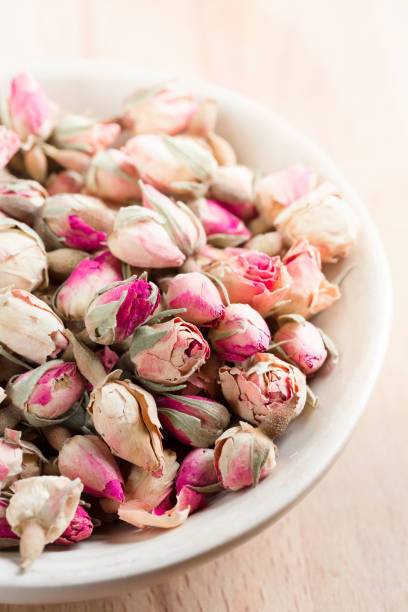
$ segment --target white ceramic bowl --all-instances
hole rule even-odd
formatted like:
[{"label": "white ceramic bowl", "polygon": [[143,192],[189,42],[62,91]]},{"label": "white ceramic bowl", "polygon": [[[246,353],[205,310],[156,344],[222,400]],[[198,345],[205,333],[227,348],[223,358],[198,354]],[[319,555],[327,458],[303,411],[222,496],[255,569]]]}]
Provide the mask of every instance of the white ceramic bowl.
[{"label": "white ceramic bowl", "polygon": [[[243,163],[268,171],[299,161],[306,163],[334,182],[349,200],[359,215],[362,227],[358,248],[345,265],[356,264],[356,268],[344,283],[342,300],[318,318],[319,323],[334,339],[341,353],[341,363],[330,377],[317,379],[312,385],[320,400],[318,409],[299,416],[279,443],[279,464],[273,474],[254,489],[219,497],[205,510],[194,515],[182,526],[174,530],[139,533],[123,525],[88,541],[70,548],[48,549],[29,571],[23,574],[18,569],[16,552],[3,552],[0,559],[0,601],[11,603],[57,602],[109,596],[130,587],[144,586],[166,578],[171,571],[185,570],[234,546],[258,532],[287,511],[311,489],[333,462],[352,431],[368,399],[384,356],[391,318],[390,277],[382,245],[368,212],[346,181],[325,154],[271,111],[234,93],[202,83],[192,83],[194,90],[215,97],[220,103],[219,131],[231,141]],[[139,86],[161,81],[164,76],[135,68],[102,63],[78,61],[40,64],[28,67],[38,78],[51,96],[65,109],[81,112],[86,109],[101,115],[112,115],[120,109],[121,101]]]}]

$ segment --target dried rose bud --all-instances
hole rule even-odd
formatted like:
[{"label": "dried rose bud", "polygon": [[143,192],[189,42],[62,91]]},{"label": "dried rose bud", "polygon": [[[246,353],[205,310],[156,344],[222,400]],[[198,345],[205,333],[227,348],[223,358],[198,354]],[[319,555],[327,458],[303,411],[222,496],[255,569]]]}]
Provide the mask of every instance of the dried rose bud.
[{"label": "dried rose bud", "polygon": [[286,270],[290,277],[291,283],[282,303],[275,304],[270,312],[275,315],[295,313],[308,318],[329,307],[340,298],[340,291],[337,285],[329,282],[321,271],[321,263],[319,251],[304,239],[299,239],[289,250],[283,258]]},{"label": "dried rose bud", "polygon": [[81,261],[75,268],[68,278],[58,290],[55,296],[55,302],[57,311],[66,319],[81,320],[84,318],[87,309],[97,291],[114,282],[122,280],[122,276],[120,263],[108,250],[92,258],[88,258]]},{"label": "dried rose bud", "polygon": [[139,176],[136,166],[131,157],[124,152],[116,149],[108,149],[99,153],[93,157],[86,176],[85,182],[87,190],[92,194],[104,199],[106,199],[118,204],[125,204],[129,201],[140,198],[140,190],[138,182]]},{"label": "dried rose bud", "polygon": [[108,445],[112,453],[154,474],[161,475],[163,466],[163,450],[160,431],[161,427],[157,414],[157,408],[153,396],[143,388],[136,385],[127,380],[117,380],[114,372],[108,377],[103,385],[95,388],[92,392],[88,409],[92,417],[95,429]]},{"label": "dried rose bud", "polygon": [[229,405],[238,416],[255,425],[262,423],[272,437],[279,435],[285,431],[289,423],[301,413],[306,403],[307,394],[306,379],[303,373],[296,367],[280,359],[273,354],[263,353],[258,353],[239,366],[221,366],[219,373],[222,391]]},{"label": "dried rose bud", "polygon": [[271,257],[279,255],[282,250],[283,244],[282,238],[278,231],[273,231],[262,234],[258,234],[245,243],[244,247],[248,249],[262,252]]},{"label": "dried rose bud", "polygon": [[230,247],[237,246],[245,242],[251,237],[251,233],[240,218],[230,212],[216,201],[205,198],[199,198],[192,203],[191,207],[201,221],[204,227],[208,242],[217,247]]},{"label": "dried rose bud", "polygon": [[257,485],[259,481],[268,476],[276,465],[276,455],[274,442],[258,429],[242,421],[237,425],[224,432],[216,442],[214,454],[215,466],[220,480],[224,488],[234,491],[247,487]]},{"label": "dried rose bud", "polygon": [[18,289],[5,289],[0,292],[0,342],[6,349],[15,353],[21,357],[41,365],[50,357],[55,357],[67,346],[68,342],[64,334],[64,327],[61,320],[46,303],[28,292]]},{"label": "dried rose bud", "polygon": [[210,185],[210,196],[230,212],[242,219],[246,221],[253,219],[256,215],[256,209],[254,201],[254,172],[247,167],[242,165],[232,165],[230,166],[220,166],[216,171]]},{"label": "dried rose bud", "polygon": [[94,252],[106,246],[108,233],[113,229],[115,215],[100,199],[80,194],[58,194],[47,198],[41,212],[41,223],[38,228],[49,248],[58,248],[66,246],[89,252]]},{"label": "dried rose bud", "polygon": [[25,419],[34,426],[40,426],[43,419],[47,425],[49,420],[59,419],[79,400],[85,389],[85,381],[74,362],[65,362],[61,360],[51,360],[36,368],[11,379],[7,387],[7,393],[12,403],[23,411]]},{"label": "dried rose bud", "polygon": [[97,435],[75,435],[66,441],[59,453],[58,460],[60,474],[71,479],[79,478],[83,483],[85,492],[100,497],[106,497],[120,502],[124,501],[123,479],[117,464],[108,447]]},{"label": "dried rose bud", "polygon": [[13,131],[8,129],[4,126],[0,125],[0,170],[2,170],[9,162],[19,149],[21,144],[18,135]]},{"label": "dried rose bud", "polygon": [[206,505],[206,494],[194,490],[194,487],[202,488],[209,487],[218,483],[218,475],[215,468],[214,459],[214,450],[205,448],[198,448],[189,452],[184,459],[179,470],[176,481],[176,491],[182,508],[190,506],[190,514]]},{"label": "dried rose bud", "polygon": [[270,257],[263,253],[240,248],[234,249],[225,249],[221,258],[203,266],[204,270],[220,279],[226,287],[231,303],[248,303],[265,318],[269,315],[275,305],[285,298],[291,279],[284,265],[279,257]]},{"label": "dried rose bud", "polygon": [[0,439],[0,491],[10,485],[22,471],[23,453],[23,449],[6,436]]},{"label": "dried rose bud", "polygon": [[109,235],[108,244],[113,254],[121,260],[134,267],[147,268],[179,267],[185,261],[185,256],[173,241],[165,228],[166,222],[163,216],[156,212],[140,206],[128,206],[119,210],[116,218],[113,232]]},{"label": "dried rose bud", "polygon": [[23,223],[6,218],[0,220],[0,241],[1,245],[0,256],[0,287],[13,287],[29,291],[48,285],[47,260],[44,244],[36,232]]},{"label": "dried rose bud", "polygon": [[0,499],[0,549],[18,546],[18,542],[19,538],[11,529],[6,517],[6,511],[8,506],[8,502],[4,499]]},{"label": "dried rose bud", "polygon": [[118,136],[120,132],[120,126],[116,123],[99,123],[95,119],[79,115],[67,115],[60,120],[53,131],[52,137],[52,141],[55,146],[60,149],[67,149],[87,154],[93,156],[111,146]]},{"label": "dried rose bud", "polygon": [[287,316],[288,322],[284,322],[287,318],[283,317],[283,323],[274,336],[273,341],[278,345],[279,353],[285,358],[298,367],[305,375],[309,375],[313,374],[322,367],[328,355],[325,344],[324,336],[319,328],[315,326],[301,317],[293,317]]},{"label": "dried rose bud", "polygon": [[181,202],[175,202],[150,185],[142,185],[143,206],[159,213],[165,220],[165,227],[169,235],[180,250],[187,256],[191,255],[204,246],[206,242],[206,237],[204,229],[198,218],[186,205]]},{"label": "dried rose bud", "polygon": [[333,263],[349,255],[352,246],[356,243],[359,225],[357,217],[350,204],[339,196],[335,187],[329,183],[324,183],[318,188],[301,198],[287,210],[283,211],[275,220],[278,229],[282,235],[286,244],[292,245],[300,239],[305,238],[315,247],[319,250],[323,262]]},{"label": "dried rose bud", "polygon": [[164,428],[182,443],[192,446],[205,448],[213,445],[215,441],[228,426],[230,419],[230,414],[226,407],[213,400],[198,396],[180,396],[167,394],[156,398],[160,420]]},{"label": "dried rose bud", "polygon": [[111,284],[98,292],[88,306],[85,317],[85,326],[89,336],[93,341],[99,344],[110,344],[123,341],[134,333],[135,329],[142,325],[154,314],[160,303],[160,294],[157,286],[143,278],[133,276],[123,281]]},{"label": "dried rose bud", "polygon": [[7,179],[5,178],[0,180],[0,210],[7,216],[30,225],[34,224],[39,212],[41,209],[47,196],[47,192],[41,184],[36,181],[12,178]]},{"label": "dried rose bud", "polygon": [[165,290],[165,299],[167,306],[171,309],[186,308],[186,312],[183,313],[183,319],[200,326],[215,326],[224,316],[225,308],[220,295],[214,283],[206,276],[199,272],[191,272],[184,274],[179,274],[173,277],[164,279],[162,285]]},{"label": "dried rose bud", "polygon": [[210,330],[209,335],[209,339],[212,346],[217,352],[222,360],[239,362],[243,361],[255,353],[264,351],[269,347],[271,336],[268,326],[259,313],[247,304],[231,304],[225,308],[225,316],[216,327]]},{"label": "dried rose bud", "polygon": [[93,527],[92,519],[87,512],[82,506],[78,505],[74,516],[68,526],[59,538],[53,543],[57,545],[70,545],[87,539],[92,535]]},{"label": "dried rose bud", "polygon": [[48,271],[52,279],[56,280],[60,282],[65,281],[83,259],[89,257],[89,253],[75,249],[61,248],[47,253]]},{"label": "dried rose bud", "polygon": [[276,218],[282,210],[289,209],[294,202],[311,191],[315,187],[317,180],[316,174],[308,168],[298,164],[268,175],[261,178],[256,184],[256,192],[257,206],[261,217],[268,227],[272,227],[275,223]]},{"label": "dried rose bud", "polygon": [[146,183],[154,186],[161,192],[171,195],[180,196],[200,195],[206,187],[217,167],[217,162],[207,148],[199,144],[195,139],[185,136],[178,136],[174,137],[155,134],[146,134],[131,138],[123,147],[123,151],[131,157],[135,164],[142,180]]},{"label": "dried rose bud", "polygon": [[185,131],[197,107],[197,103],[195,102],[191,93],[170,85],[162,87],[154,87],[150,89],[137,91],[126,103],[123,119],[124,126],[134,134],[150,134],[157,133],[173,135]]},{"label": "dried rose bud", "polygon": [[139,328],[135,334],[130,350],[130,356],[137,375],[142,378],[152,382],[172,386],[177,385],[185,381],[198,369],[203,365],[210,355],[210,348],[198,328],[194,325],[177,317],[169,321]]},{"label": "dried rose bud", "polygon": [[18,481],[12,486],[14,494],[11,498],[6,513],[6,517],[11,528],[20,538],[21,565],[25,569],[41,554],[46,544],[53,542],[59,538],[74,518],[83,487],[79,479],[72,481],[62,476],[39,476]]},{"label": "dried rose bud", "polygon": [[76,171],[72,170],[66,170],[52,174],[48,178],[46,184],[46,188],[50,196],[63,193],[67,194],[69,193],[76,194],[80,193],[84,186],[84,180],[83,175]]}]

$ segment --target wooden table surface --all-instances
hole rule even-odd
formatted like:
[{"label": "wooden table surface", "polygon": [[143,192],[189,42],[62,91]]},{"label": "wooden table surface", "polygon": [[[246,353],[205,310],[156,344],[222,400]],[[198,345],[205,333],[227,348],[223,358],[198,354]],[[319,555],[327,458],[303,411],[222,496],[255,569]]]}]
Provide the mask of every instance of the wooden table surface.
[{"label": "wooden table surface", "polygon": [[[408,610],[408,467],[407,418],[408,406],[406,354],[408,343],[407,233],[408,229],[408,77],[408,0],[171,0],[114,0],[12,0],[0,0],[1,28],[0,43],[1,61],[25,59],[68,56],[117,60],[205,78],[237,90],[275,109],[325,147],[363,197],[382,233],[394,274],[395,310],[393,333],[385,366],[366,411],[350,443],[330,473],[303,502],[273,526],[248,543],[206,565],[147,590],[128,593],[110,600],[29,608],[44,612],[113,611],[221,612],[352,611],[399,611]],[[17,612],[24,607],[0,606],[0,612]]]}]

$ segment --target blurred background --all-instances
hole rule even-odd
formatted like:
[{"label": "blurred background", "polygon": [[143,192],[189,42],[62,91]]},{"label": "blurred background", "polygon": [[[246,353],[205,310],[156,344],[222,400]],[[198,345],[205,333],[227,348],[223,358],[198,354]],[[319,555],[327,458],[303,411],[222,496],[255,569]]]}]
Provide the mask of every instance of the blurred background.
[{"label": "blurred background", "polygon": [[[405,246],[408,227],[407,191],[408,79],[408,0],[152,0],[1,0],[0,61],[23,68],[28,60],[68,58],[102,59],[167,70],[171,73],[207,79],[246,95],[275,110],[325,148],[363,198],[380,229],[393,270],[396,299],[394,325],[388,359],[365,414],[345,452],[323,482],[298,507],[255,539],[213,562],[150,589],[111,600],[60,606],[40,606],[37,610],[80,611],[191,611],[355,611],[400,611],[408,609],[408,536],[406,475],[408,466],[407,423],[408,394],[403,381],[406,365],[408,295]],[[1,612],[19,609],[0,605]]]}]

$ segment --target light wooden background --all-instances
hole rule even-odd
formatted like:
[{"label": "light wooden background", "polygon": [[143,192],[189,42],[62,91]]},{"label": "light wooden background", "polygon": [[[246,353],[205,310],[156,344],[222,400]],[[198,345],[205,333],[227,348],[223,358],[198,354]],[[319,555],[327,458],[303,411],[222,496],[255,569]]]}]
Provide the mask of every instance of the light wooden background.
[{"label": "light wooden background", "polygon": [[[321,484],[296,509],[258,537],[217,560],[148,590],[124,594],[118,599],[30,609],[46,612],[148,612],[236,612],[337,611],[400,612],[408,609],[408,496],[407,485],[408,463],[408,373],[406,363],[408,340],[408,239],[408,0],[67,0],[0,0],[0,62],[50,57],[77,57],[111,59],[200,76],[237,90],[269,105],[323,145],[362,195],[381,230],[393,269],[396,301],[393,333],[386,365],[365,414],[345,452]],[[23,607],[0,606],[0,612],[20,612]]]}]

